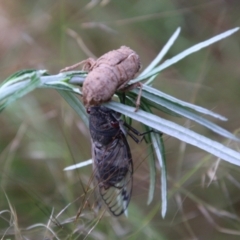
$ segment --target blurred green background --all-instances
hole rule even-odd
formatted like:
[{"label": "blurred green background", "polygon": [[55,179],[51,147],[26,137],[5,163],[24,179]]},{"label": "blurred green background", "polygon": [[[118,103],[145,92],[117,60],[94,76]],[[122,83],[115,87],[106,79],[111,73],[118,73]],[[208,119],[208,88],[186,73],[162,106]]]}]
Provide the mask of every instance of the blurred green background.
[{"label": "blurred green background", "polygon": [[[89,134],[82,121],[54,90],[39,89],[19,100],[3,111],[0,118],[1,129],[0,146],[0,236],[6,235],[4,239],[20,239],[24,236],[29,239],[41,239],[47,235],[49,240],[54,238],[44,225],[48,223],[52,210],[54,217],[69,204],[68,208],[57,217],[59,222],[69,222],[60,227],[54,220],[49,222],[59,239],[140,239],[240,239],[240,168],[222,162],[200,150],[164,135],[168,172],[168,184],[169,204],[166,218],[162,220],[160,212],[160,181],[158,176],[154,201],[147,206],[149,177],[147,147],[143,144],[137,145],[129,139],[133,155],[135,167],[133,196],[129,208],[129,217],[114,218],[108,214],[101,216],[92,211],[93,198],[85,206],[78,220],[74,222],[79,207],[84,204],[84,191],[92,177],[92,170],[90,166],[75,171],[63,172],[64,168],[75,163],[91,158]],[[240,25],[240,5],[238,0],[197,0],[193,1],[179,0],[141,0],[123,1],[109,0],[79,1],[67,0],[55,1],[9,0],[0,2],[0,63],[1,81],[18,70],[31,68],[36,69],[46,69],[52,74],[58,73],[60,69],[94,55],[99,56],[108,51],[124,45],[131,47],[140,55],[143,69],[150,63],[179,25],[182,30],[179,38],[166,56],[168,58],[193,45],[224,31]],[[229,131],[238,134],[240,114],[240,47],[239,42],[240,32],[193,55],[162,72],[153,85],[159,89],[178,98],[203,106],[227,117],[227,122],[214,121]],[[175,118],[159,113],[162,116],[177,122],[213,139],[222,142],[239,151],[238,143],[230,142],[203,128],[183,119]],[[76,234],[72,232],[77,228]],[[42,224],[34,227],[38,223]]]}]

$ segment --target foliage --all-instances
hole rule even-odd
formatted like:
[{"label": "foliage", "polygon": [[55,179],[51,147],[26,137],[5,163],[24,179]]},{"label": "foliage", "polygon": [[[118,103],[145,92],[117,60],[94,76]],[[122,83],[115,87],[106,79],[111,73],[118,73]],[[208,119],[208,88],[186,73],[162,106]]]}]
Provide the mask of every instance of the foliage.
[{"label": "foliage", "polygon": [[[180,100],[166,94],[150,86],[158,73],[187,56],[215,42],[227,37],[240,29],[235,28],[195,45],[157,66],[174,42],[180,33],[179,27],[159,54],[152,62],[136,79],[132,80],[129,84],[147,80],[143,86],[143,90],[141,100],[141,110],[135,112],[133,107],[128,106],[115,102],[106,103],[105,105],[143,124],[148,128],[153,129],[171,136],[200,148],[230,163],[240,166],[240,154],[237,152],[219,143],[175,123],[152,114],[152,111],[150,107],[159,109],[169,114],[182,116],[196,122],[225,137],[238,141],[240,140],[231,133],[227,131],[199,115],[199,113],[209,115],[224,121],[226,120],[224,117],[201,107]],[[0,89],[0,102],[1,100],[0,110],[3,110],[8,105],[36,88],[43,87],[56,89],[60,94],[71,106],[83,120],[86,125],[88,125],[86,112],[83,105],[73,93],[81,94],[80,90],[70,83],[73,82],[81,84],[86,74],[85,72],[77,72],[63,73],[53,76],[47,75],[45,70],[23,70],[12,75],[3,82]],[[150,143],[152,146],[161,167],[162,211],[162,216],[165,216],[167,209],[167,176],[165,155],[163,141],[158,138],[155,133],[150,133],[151,137]],[[155,169],[154,158],[150,162],[150,167],[152,175],[149,190],[148,204],[153,199],[155,182]],[[134,101],[139,90],[132,90],[127,96],[130,103]]]}]

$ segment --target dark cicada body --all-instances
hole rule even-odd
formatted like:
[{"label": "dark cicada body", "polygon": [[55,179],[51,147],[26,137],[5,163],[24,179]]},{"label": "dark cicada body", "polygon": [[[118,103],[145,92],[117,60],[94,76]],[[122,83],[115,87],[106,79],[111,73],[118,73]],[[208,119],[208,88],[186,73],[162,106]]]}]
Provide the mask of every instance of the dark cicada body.
[{"label": "dark cicada body", "polygon": [[131,197],[132,187],[132,182],[133,166],[131,152],[122,127],[122,123],[120,119],[120,114],[110,109],[102,106],[88,108],[90,116],[89,123],[90,132],[92,140],[92,148],[93,168],[96,179],[98,183],[98,190],[103,200],[113,215],[118,216],[122,214],[127,208]]}]

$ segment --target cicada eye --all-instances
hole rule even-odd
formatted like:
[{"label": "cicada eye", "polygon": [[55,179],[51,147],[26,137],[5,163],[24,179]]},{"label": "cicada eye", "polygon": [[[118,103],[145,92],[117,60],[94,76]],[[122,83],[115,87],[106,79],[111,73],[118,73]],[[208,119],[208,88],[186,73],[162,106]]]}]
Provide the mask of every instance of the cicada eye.
[{"label": "cicada eye", "polygon": [[86,111],[89,115],[91,111],[90,108],[87,108]]},{"label": "cicada eye", "polygon": [[111,121],[111,126],[114,128],[119,128],[119,122],[117,121]]}]

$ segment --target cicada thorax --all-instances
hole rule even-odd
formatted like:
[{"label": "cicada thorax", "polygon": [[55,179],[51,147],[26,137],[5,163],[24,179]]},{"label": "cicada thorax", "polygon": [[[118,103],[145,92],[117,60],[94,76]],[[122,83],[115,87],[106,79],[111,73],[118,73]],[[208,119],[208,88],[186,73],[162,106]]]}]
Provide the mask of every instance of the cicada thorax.
[{"label": "cicada thorax", "polygon": [[113,112],[115,112],[105,107],[101,106],[102,107],[93,107],[89,108],[89,116],[90,114],[89,120],[89,124],[90,134],[92,139],[95,143],[99,143],[101,145],[106,146],[113,141],[114,138],[121,134],[121,130],[119,126],[119,120],[114,117]]},{"label": "cicada thorax", "polygon": [[116,216],[121,215],[127,208],[131,197],[132,189],[132,181],[133,167],[132,158],[129,146],[125,136],[121,128],[121,123],[119,119],[120,114],[119,114],[114,111],[102,106],[98,107],[94,107],[90,108],[90,113],[89,125],[92,142],[92,153],[94,174],[98,185],[98,191],[109,210]]}]

